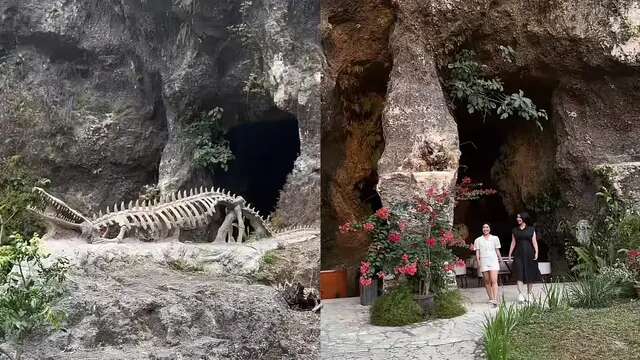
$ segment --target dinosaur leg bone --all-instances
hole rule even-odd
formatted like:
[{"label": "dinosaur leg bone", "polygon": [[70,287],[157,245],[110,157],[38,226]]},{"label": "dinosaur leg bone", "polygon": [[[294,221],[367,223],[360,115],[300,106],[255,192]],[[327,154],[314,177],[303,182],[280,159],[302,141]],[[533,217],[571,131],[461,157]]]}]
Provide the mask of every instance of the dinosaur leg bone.
[{"label": "dinosaur leg bone", "polygon": [[218,230],[214,242],[224,242],[228,235],[230,235],[232,231],[232,227],[233,223],[236,218],[236,214],[234,210],[227,213],[227,214],[222,224]]},{"label": "dinosaur leg bone", "polygon": [[238,235],[236,242],[241,243],[242,243],[245,230],[245,226],[243,216],[242,207],[239,203],[234,207],[234,211],[237,219]]}]

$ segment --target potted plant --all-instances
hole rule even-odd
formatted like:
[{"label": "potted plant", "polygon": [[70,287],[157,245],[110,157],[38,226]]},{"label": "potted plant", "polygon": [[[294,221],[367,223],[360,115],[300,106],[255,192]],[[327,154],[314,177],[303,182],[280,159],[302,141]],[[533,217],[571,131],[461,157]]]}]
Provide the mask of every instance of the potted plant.
[{"label": "potted plant", "polygon": [[632,270],[634,274],[634,285],[637,295],[640,299],[640,249],[636,249],[628,251],[627,256],[627,264],[630,270]]},{"label": "potted plant", "polygon": [[496,191],[471,189],[477,185],[466,179],[452,192],[439,190],[434,187],[428,189],[424,196],[410,201],[401,202],[380,209],[361,222],[348,222],[340,226],[341,233],[365,231],[371,240],[366,259],[361,262],[360,275],[361,292],[367,299],[361,298],[361,303],[370,303],[368,299],[377,287],[376,280],[382,281],[391,276],[400,282],[404,282],[413,289],[415,300],[424,308],[428,308],[432,302],[432,295],[445,289],[448,284],[447,272],[452,272],[458,260],[452,253],[452,247],[467,247],[464,241],[456,236],[452,230],[448,215],[454,199],[464,199],[481,194],[477,191],[492,193]]}]

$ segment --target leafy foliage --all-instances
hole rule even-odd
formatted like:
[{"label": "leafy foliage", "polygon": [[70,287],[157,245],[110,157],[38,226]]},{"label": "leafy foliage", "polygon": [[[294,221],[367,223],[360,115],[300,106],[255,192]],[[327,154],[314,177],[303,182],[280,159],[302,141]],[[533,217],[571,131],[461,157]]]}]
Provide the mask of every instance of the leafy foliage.
[{"label": "leafy foliage", "polygon": [[[534,120],[542,131],[542,121],[548,119],[545,109],[538,109],[531,99],[525,96],[522,90],[506,95],[502,81],[498,78],[488,78],[484,75],[481,64],[474,60],[475,54],[472,50],[463,50],[456,58],[453,63],[447,64],[450,71],[450,79],[448,83],[449,94],[453,99],[466,103],[468,114],[481,113],[483,118],[490,114],[495,114],[501,119],[506,119],[510,117],[517,117],[527,120]],[[513,56],[513,49],[504,48],[502,56]]]},{"label": "leafy foliage", "polygon": [[587,308],[597,308],[609,306],[612,302],[619,294],[619,289],[614,282],[610,278],[601,276],[594,275],[577,279],[572,283],[568,285],[568,295],[570,305],[574,307]]},{"label": "leafy foliage", "polygon": [[408,287],[402,286],[393,290],[387,294],[377,299],[370,309],[370,320],[373,325],[384,326],[401,326],[423,321],[424,318],[421,307],[414,301],[411,291]]},{"label": "leafy foliage", "polygon": [[457,289],[455,290],[444,291],[434,296],[435,307],[431,315],[435,318],[447,319],[460,316],[466,313],[466,309],[463,303],[463,298],[461,292]]},{"label": "leafy foliage", "polygon": [[195,166],[208,169],[213,172],[216,169],[228,170],[228,165],[235,158],[230,148],[229,141],[224,138],[225,132],[221,124],[223,112],[222,108],[217,107],[207,112],[202,112],[197,120],[192,123],[187,127],[185,132],[189,139],[195,143],[195,147],[193,157],[193,162]]},{"label": "leafy foliage", "polygon": [[575,246],[573,248],[578,258],[578,263],[572,269],[582,275],[596,274],[603,266],[612,265],[624,258],[624,253],[629,250],[640,246],[640,216],[631,206],[621,199],[611,184],[605,184],[597,194],[598,201],[597,210],[592,219],[593,226],[589,245]]},{"label": "leafy foliage", "polygon": [[9,234],[16,232],[29,235],[44,230],[39,219],[31,213],[26,210],[27,205],[31,203],[34,198],[32,191],[33,186],[45,187],[49,183],[49,179],[38,178],[29,172],[24,165],[22,158],[18,155],[7,159],[0,159],[0,244],[5,243]]},{"label": "leafy foliage", "polygon": [[28,240],[19,234],[12,234],[11,239],[11,250],[10,265],[13,270],[3,277],[0,287],[0,339],[14,343],[17,348],[16,360],[20,358],[23,341],[31,332],[40,327],[50,325],[59,328],[64,317],[64,313],[53,308],[53,303],[63,292],[62,285],[65,281],[68,268],[68,261],[64,258],[47,261],[50,255],[43,253],[39,245],[40,239],[36,234]]},{"label": "leafy foliage", "polygon": [[477,199],[482,196],[496,193],[491,189],[483,189],[466,177],[453,191],[436,189],[432,187],[426,191],[424,196],[411,201],[398,202],[389,208],[381,208],[362,222],[354,223],[348,222],[340,226],[341,233],[363,231],[368,234],[371,240],[366,261],[362,261],[360,269],[361,276],[360,283],[364,286],[370,285],[374,276],[383,279],[390,274],[405,279],[420,293],[424,293],[428,284],[432,292],[438,293],[446,289],[448,280],[447,274],[452,271],[455,261],[460,261],[453,256],[452,248],[467,246],[452,230],[448,215],[454,201]]}]

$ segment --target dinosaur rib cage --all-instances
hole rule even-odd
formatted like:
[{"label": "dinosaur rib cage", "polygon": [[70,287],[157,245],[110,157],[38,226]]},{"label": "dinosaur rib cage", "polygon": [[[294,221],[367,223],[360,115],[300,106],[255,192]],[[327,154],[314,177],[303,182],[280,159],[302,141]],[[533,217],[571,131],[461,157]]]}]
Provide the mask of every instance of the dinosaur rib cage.
[{"label": "dinosaur rib cage", "polygon": [[116,203],[112,212],[107,206],[107,213],[93,216],[92,222],[99,227],[106,227],[114,225],[160,232],[164,230],[169,231],[175,228],[185,229],[205,226],[208,222],[208,218],[216,212],[216,206],[233,206],[242,200],[242,212],[244,217],[250,216],[267,230],[269,236],[273,233],[268,225],[268,220],[264,218],[254,209],[244,202],[242,198],[237,195],[211,188],[210,191],[202,187],[198,189],[193,189],[189,191],[175,192],[169,195],[163,195],[158,201],[131,202],[126,207],[123,201],[119,209]]}]

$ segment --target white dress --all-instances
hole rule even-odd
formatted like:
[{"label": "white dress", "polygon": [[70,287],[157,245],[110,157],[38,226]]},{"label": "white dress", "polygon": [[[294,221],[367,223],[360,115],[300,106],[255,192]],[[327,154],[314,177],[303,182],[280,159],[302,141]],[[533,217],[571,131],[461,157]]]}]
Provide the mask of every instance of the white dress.
[{"label": "white dress", "polygon": [[501,247],[499,238],[491,234],[489,239],[485,239],[483,235],[475,239],[474,244],[475,249],[480,252],[479,256],[480,262],[478,270],[480,273],[491,270],[499,271],[500,269],[499,260],[495,249],[499,248]]}]

